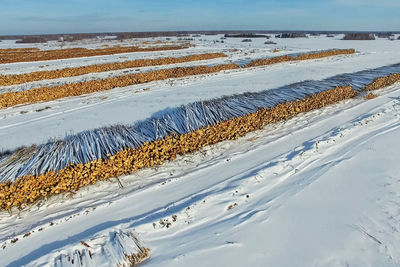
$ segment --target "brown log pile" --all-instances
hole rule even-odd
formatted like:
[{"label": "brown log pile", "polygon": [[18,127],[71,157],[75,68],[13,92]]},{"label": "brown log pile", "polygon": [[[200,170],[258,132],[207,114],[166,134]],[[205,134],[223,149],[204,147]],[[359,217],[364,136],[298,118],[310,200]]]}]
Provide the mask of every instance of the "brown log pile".
[{"label": "brown log pile", "polygon": [[400,73],[393,73],[395,74],[391,74],[385,77],[381,77],[376,79],[371,83],[364,87],[364,90],[367,91],[371,91],[383,88],[394,84],[395,83],[400,81]]},{"label": "brown log pile", "polygon": [[[14,106],[20,104],[37,103],[37,102],[54,100],[65,97],[74,96],[108,90],[118,87],[122,87],[171,78],[177,78],[194,75],[206,74],[218,72],[225,70],[236,69],[240,67],[236,64],[224,64],[210,67],[206,66],[187,67],[167,69],[152,71],[145,73],[132,74],[96,80],[87,81],[49,87],[43,87],[31,89],[24,91],[0,93],[0,109]],[[243,67],[248,67],[266,65],[295,60],[303,60],[312,59],[342,54],[355,53],[354,49],[345,49],[343,50],[334,50],[308,54],[304,54],[294,57],[288,55],[259,60],[255,60]]]},{"label": "brown log pile", "polygon": [[183,155],[200,149],[205,146],[227,140],[233,140],[249,132],[261,129],[268,124],[289,119],[300,113],[320,108],[356,96],[357,92],[349,86],[334,88],[314,95],[305,99],[280,104],[273,108],[263,109],[248,115],[232,119],[185,134],[169,136],[144,145],[135,149],[126,149],[108,157],[83,164],[72,164],[56,173],[52,171],[41,175],[21,177],[12,183],[0,183],[0,209],[9,210],[13,207],[21,207],[50,196],[64,192],[75,191],[84,186],[123,175],[131,174],[139,169],[160,165],[164,162],[173,160],[178,155]]},{"label": "brown log pile", "polygon": [[20,104],[34,103],[42,101],[49,101],[71,96],[78,96],[86,94],[108,90],[118,87],[124,87],[132,85],[171,78],[177,78],[194,75],[206,74],[218,72],[225,70],[237,69],[239,66],[235,64],[225,64],[210,67],[206,66],[185,67],[157,70],[144,73],[139,73],[96,80],[85,81],[50,87],[41,87],[36,89],[32,89],[24,91],[12,92],[7,92],[0,95],[0,108],[4,108],[14,106]]},{"label": "brown log pile", "polygon": [[227,56],[223,53],[207,53],[203,54],[198,54],[181,57],[168,57],[153,59],[141,59],[122,62],[117,62],[93,65],[71,68],[67,68],[55,70],[39,71],[28,73],[12,75],[0,75],[0,86],[6,86],[42,80],[53,79],[77,76],[91,73],[95,73],[132,68],[172,64],[203,60],[225,57]]},{"label": "brown log pile", "polygon": [[172,46],[150,47],[143,48],[135,46],[131,46],[125,47],[115,46],[115,47],[95,49],[77,48],[58,49],[50,50],[38,50],[30,48],[25,50],[21,48],[17,51],[13,51],[9,49],[3,49],[6,51],[0,51],[0,64],[9,63],[24,62],[39,61],[52,60],[96,56],[118,54],[122,53],[143,52],[161,51],[168,50],[178,50],[187,48],[189,46]]},{"label": "brown log pile", "polygon": [[247,67],[252,67],[269,65],[284,62],[293,61],[308,60],[315,59],[332,56],[339,55],[347,54],[351,54],[355,53],[355,49],[341,49],[339,50],[332,50],[313,53],[307,53],[299,55],[295,57],[288,55],[286,55],[275,57],[265,59],[261,59],[255,60],[244,66]]},{"label": "brown log pile", "polygon": [[[302,100],[298,100],[284,103],[272,108],[263,109],[251,114],[221,122],[186,134],[170,136],[144,145],[135,149],[126,149],[110,156],[106,159],[101,159],[84,164],[73,164],[58,172],[49,172],[41,175],[20,177],[14,183],[0,183],[0,209],[9,210],[13,207],[21,207],[50,196],[64,192],[75,191],[84,186],[111,178],[134,173],[138,169],[146,168],[162,164],[163,162],[175,159],[177,155],[183,155],[200,149],[205,146],[227,140],[233,140],[245,135],[246,133],[261,129],[268,124],[290,119],[300,113],[306,112],[317,109],[357,96],[358,92],[353,90],[351,86],[346,86],[327,90]],[[377,90],[400,81],[400,72],[386,76],[378,78],[364,88],[365,91]]]},{"label": "brown log pile", "polygon": [[369,93],[365,95],[364,98],[366,100],[370,100],[375,98],[379,96],[378,95],[371,93]]},{"label": "brown log pile", "polygon": [[35,52],[40,51],[39,48],[35,48],[33,47],[31,48],[12,48],[0,49],[0,56],[5,54],[12,53],[22,53]]}]

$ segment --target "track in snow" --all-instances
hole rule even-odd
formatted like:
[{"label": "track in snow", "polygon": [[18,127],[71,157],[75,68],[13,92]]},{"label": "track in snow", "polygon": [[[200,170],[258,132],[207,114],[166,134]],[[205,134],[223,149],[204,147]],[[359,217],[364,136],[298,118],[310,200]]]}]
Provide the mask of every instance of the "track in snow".
[{"label": "track in snow", "polygon": [[[269,126],[262,130],[235,141],[224,142],[195,154],[183,157],[156,170],[145,170],[120,180],[126,187],[109,189],[110,183],[104,183],[80,191],[71,201],[64,197],[61,204],[56,200],[39,209],[32,207],[34,213],[22,212],[19,220],[17,215],[2,218],[1,237],[7,247],[0,252],[2,266],[17,266],[43,260],[39,256],[50,258],[56,255],[58,250],[74,246],[78,242],[112,229],[134,229],[153,251],[148,266],[186,266],[200,261],[205,257],[217,261],[202,263],[207,265],[251,263],[257,264],[288,265],[296,263],[307,265],[343,265],[347,263],[361,265],[373,262],[390,266],[399,262],[400,256],[396,253],[400,240],[393,234],[395,223],[393,215],[400,211],[400,201],[396,195],[396,168],[392,168],[400,157],[395,140],[400,132],[400,86],[396,85],[380,91],[381,96],[373,100],[352,100],[320,110],[301,115],[287,122]],[[392,176],[377,180],[380,169],[364,167],[364,162],[369,158],[371,162],[376,161]],[[7,225],[15,224],[15,233],[22,236],[26,231],[36,230],[28,237],[19,236],[19,241],[12,245]],[[250,251],[254,258],[243,258],[239,253],[244,250]],[[291,257],[281,258],[283,250],[288,250]],[[352,253],[340,248],[348,246],[358,253]],[[371,153],[383,157],[377,160],[371,159]],[[382,213],[386,214],[389,220],[382,220]],[[289,247],[287,242],[294,242]]]}]

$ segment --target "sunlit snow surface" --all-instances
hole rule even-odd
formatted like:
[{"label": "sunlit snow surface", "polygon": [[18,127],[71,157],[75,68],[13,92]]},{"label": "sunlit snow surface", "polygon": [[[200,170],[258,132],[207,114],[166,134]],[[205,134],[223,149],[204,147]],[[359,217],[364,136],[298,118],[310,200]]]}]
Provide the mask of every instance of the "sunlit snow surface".
[{"label": "sunlit snow surface", "polygon": [[[375,92],[380,96],[372,100],[352,99],[323,109],[300,115],[286,122],[272,125],[234,141],[227,141],[175,160],[160,167],[139,171],[133,175],[119,178],[123,189],[115,179],[82,189],[75,194],[54,197],[27,210],[0,214],[0,266],[30,266],[53,265],[64,251],[73,251],[92,239],[118,231],[132,231],[150,250],[151,257],[143,266],[400,266],[400,260],[400,168],[398,164],[400,157],[400,85],[394,85]],[[196,39],[197,47],[183,51],[129,54],[131,58],[183,55],[209,51],[227,51],[228,59],[215,59],[206,63],[234,61],[246,57],[255,58],[332,48],[356,48],[357,54],[268,66],[138,85],[85,96],[0,110],[0,149],[4,150],[42,142],[80,131],[118,123],[129,123],[146,118],[161,110],[200,100],[249,91],[256,92],[310,79],[321,79],[340,74],[388,65],[400,62],[400,42],[381,39],[374,41],[341,41],[339,36],[334,38],[312,37],[305,39],[273,39],[278,45],[264,45],[265,39],[253,39],[252,43],[241,43],[241,39],[226,39],[224,43],[212,44],[222,36],[203,36]],[[54,62],[0,64],[1,73],[14,73],[44,69],[39,67]],[[59,61],[59,67],[76,66],[93,63],[117,61],[121,55]],[[76,77],[63,80],[81,80],[89,77]],[[273,48],[280,48],[282,52],[272,53]],[[228,52],[235,47],[241,48],[237,52]],[[110,258],[110,265],[118,263]],[[110,74],[95,74],[102,77]],[[146,88],[151,90],[134,92]],[[45,107],[51,108],[36,112]]]}]

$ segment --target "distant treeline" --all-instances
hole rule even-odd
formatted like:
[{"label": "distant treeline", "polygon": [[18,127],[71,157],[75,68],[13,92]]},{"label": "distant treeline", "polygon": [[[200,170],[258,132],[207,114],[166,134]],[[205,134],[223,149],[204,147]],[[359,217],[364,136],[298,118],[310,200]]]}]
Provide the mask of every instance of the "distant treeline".
[{"label": "distant treeline", "polygon": [[[0,40],[19,40],[18,43],[40,43],[50,41],[65,41],[67,42],[85,39],[104,38],[113,36],[118,40],[137,38],[168,37],[186,37],[191,36],[195,37],[201,35],[212,35],[223,34],[227,37],[248,38],[267,38],[267,34],[278,34],[280,38],[291,38],[304,37],[308,35],[315,36],[323,34],[332,36],[334,34],[360,34],[356,33],[339,31],[263,31],[256,30],[258,31],[175,31],[153,32],[117,32],[95,33],[80,33],[58,34],[27,35],[6,35],[0,36]],[[393,34],[399,34],[400,32],[364,32],[361,34],[368,34],[375,35],[380,38],[389,38],[393,36]]]},{"label": "distant treeline", "polygon": [[343,40],[375,40],[375,38],[374,34],[364,33],[347,33],[343,38]]},{"label": "distant treeline", "polygon": [[[306,33],[304,32],[294,32],[290,33],[284,33],[274,36],[277,38],[306,38],[308,37]],[[317,33],[313,33],[314,36]]]},{"label": "distant treeline", "polygon": [[271,37],[267,35],[256,34],[252,33],[235,33],[233,34],[225,34],[224,37],[229,38],[265,38],[269,39]]}]

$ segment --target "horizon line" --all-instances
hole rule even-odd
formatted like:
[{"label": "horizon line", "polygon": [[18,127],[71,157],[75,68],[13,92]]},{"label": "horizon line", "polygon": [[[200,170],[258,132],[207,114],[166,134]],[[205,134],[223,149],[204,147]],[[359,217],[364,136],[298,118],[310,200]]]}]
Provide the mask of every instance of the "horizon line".
[{"label": "horizon line", "polygon": [[294,32],[302,32],[309,33],[307,32],[326,33],[372,33],[379,33],[384,32],[396,34],[400,34],[399,30],[364,30],[263,30],[259,29],[245,30],[226,30],[223,29],[219,30],[165,30],[143,31],[110,31],[102,32],[104,31],[86,32],[68,32],[48,33],[10,34],[0,34],[0,37],[8,37],[31,36],[39,36],[49,35],[47,36],[56,35],[66,35],[89,34],[109,34],[132,33],[215,33],[246,32],[250,32],[257,33],[255,32],[271,33]]}]

